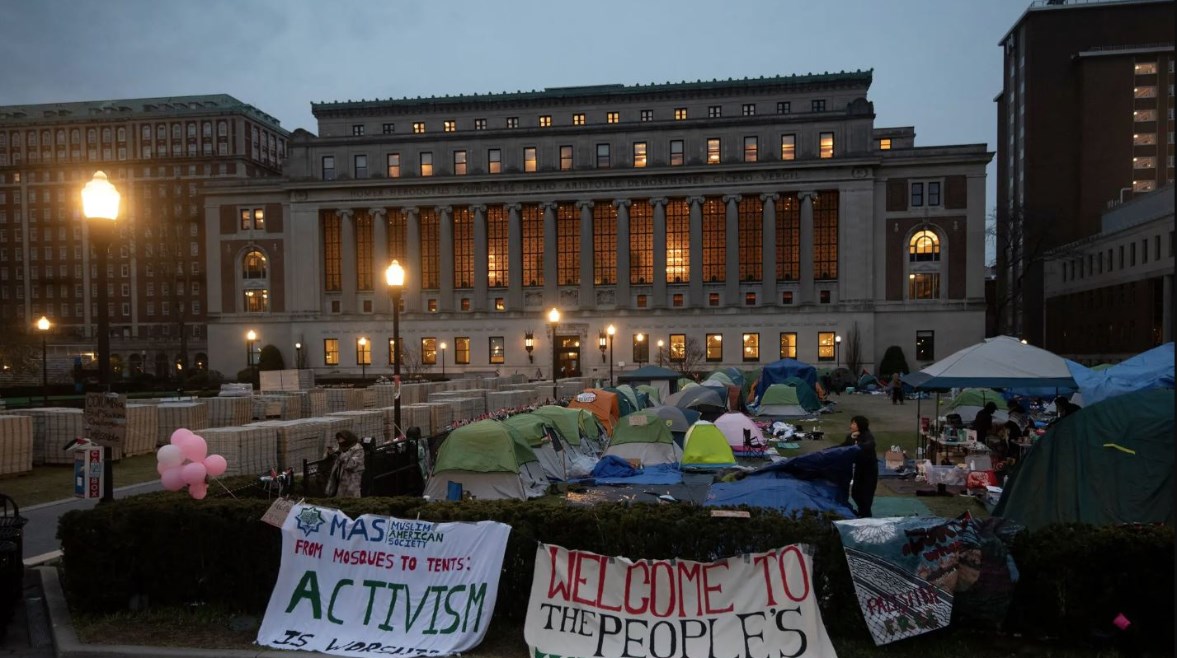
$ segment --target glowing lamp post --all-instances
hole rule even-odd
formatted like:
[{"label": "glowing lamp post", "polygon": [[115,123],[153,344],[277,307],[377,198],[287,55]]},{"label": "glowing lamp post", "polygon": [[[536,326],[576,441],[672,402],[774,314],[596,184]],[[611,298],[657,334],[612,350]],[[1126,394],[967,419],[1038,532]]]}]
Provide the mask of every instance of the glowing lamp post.
[{"label": "glowing lamp post", "polygon": [[441,374],[443,381],[445,378],[445,354],[447,346],[446,342],[440,342],[439,346],[441,354]]},{"label": "glowing lamp post", "polygon": [[47,345],[46,340],[47,334],[52,325],[46,316],[42,316],[37,322],[35,326],[41,332],[42,342],[42,359],[43,381],[43,407],[48,406],[47,399],[48,386],[47,377]]},{"label": "glowing lamp post", "polygon": [[386,270],[386,282],[392,297],[393,333],[394,395],[394,438],[401,435],[400,369],[401,365],[401,341],[399,331],[399,312],[401,296],[405,281],[405,270],[395,258]]},{"label": "glowing lamp post", "polygon": [[368,359],[368,349],[367,351],[368,341],[366,337],[361,337],[358,339],[359,353],[359,360],[360,362],[362,375],[361,376],[362,380],[366,379],[366,367]]},{"label": "glowing lamp post", "polygon": [[553,401],[559,400],[558,391],[557,374],[558,361],[557,330],[560,319],[560,313],[558,309],[554,307],[548,312],[548,320],[551,325],[552,353],[553,360],[552,365],[553,397]]},{"label": "glowing lamp post", "polygon": [[842,335],[835,335],[835,347],[836,365],[836,369],[840,368],[840,347],[842,340]]},{"label": "glowing lamp post", "polygon": [[98,340],[97,347],[99,366],[99,382],[104,391],[110,391],[110,359],[107,264],[109,246],[112,239],[120,208],[121,195],[103,171],[97,171],[82,190],[83,213],[88,221],[91,241],[97,254],[97,266],[99,277],[97,301],[98,311],[97,324]]},{"label": "glowing lamp post", "polygon": [[614,382],[613,378],[614,356],[613,348],[616,329],[614,325],[610,324],[606,329],[606,333],[608,337],[609,345],[609,365],[610,387],[614,386]]},{"label": "glowing lamp post", "polygon": [[251,329],[246,333],[247,357],[247,366],[251,369],[255,368],[254,357],[255,345],[258,338],[257,333]]}]

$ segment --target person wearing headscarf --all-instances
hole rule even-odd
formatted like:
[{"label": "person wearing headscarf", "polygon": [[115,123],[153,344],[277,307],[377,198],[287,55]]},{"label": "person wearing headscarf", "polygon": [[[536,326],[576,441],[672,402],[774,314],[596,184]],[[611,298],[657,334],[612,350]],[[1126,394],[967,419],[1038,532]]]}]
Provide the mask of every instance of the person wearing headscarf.
[{"label": "person wearing headscarf", "polygon": [[336,458],[329,477],[326,490],[327,496],[338,497],[361,497],[361,488],[362,478],[365,467],[365,456],[363,448],[355,434],[348,430],[340,430],[335,437],[339,449],[333,453]]},{"label": "person wearing headscarf", "polygon": [[878,479],[878,462],[875,439],[869,428],[869,420],[863,416],[854,416],[850,423],[850,432],[840,447],[856,445],[862,449],[855,459],[853,478],[850,490],[850,497],[854,501],[859,519],[872,517],[872,506]]}]

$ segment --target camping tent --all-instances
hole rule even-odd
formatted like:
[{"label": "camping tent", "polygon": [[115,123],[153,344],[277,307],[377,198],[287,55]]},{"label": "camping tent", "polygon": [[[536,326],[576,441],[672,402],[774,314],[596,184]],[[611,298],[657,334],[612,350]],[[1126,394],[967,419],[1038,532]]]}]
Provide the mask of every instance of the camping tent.
[{"label": "camping tent", "polygon": [[761,398],[770,385],[784,382],[787,378],[795,376],[803,380],[812,387],[817,383],[816,369],[811,365],[792,359],[786,358],[765,366],[762,370],[755,387],[756,399]]},{"label": "camping tent", "polygon": [[627,460],[636,461],[644,466],[668,463],[677,463],[681,456],[681,450],[673,440],[670,430],[665,421],[651,410],[642,410],[629,415],[620,420],[615,430],[605,455],[613,455]]},{"label": "camping tent", "polygon": [[712,423],[705,421],[697,421],[688,431],[685,438],[681,463],[684,468],[701,468],[712,469],[729,467],[735,465],[735,458],[732,449],[723,433]]},{"label": "camping tent", "polygon": [[600,389],[586,389],[582,393],[578,394],[569,402],[568,407],[575,409],[579,408],[586,409],[593,413],[604,428],[607,434],[612,434],[615,425],[620,415],[620,407],[617,394]]},{"label": "camping tent", "polygon": [[592,412],[586,409],[572,409],[556,405],[544,405],[531,412],[546,418],[554,423],[563,438],[583,453],[593,457],[598,457],[604,447],[602,437],[604,429]]},{"label": "camping tent", "polygon": [[649,384],[637,384],[634,388],[639,394],[645,394],[647,399],[650,403],[650,406],[661,404],[663,393],[661,390],[654,386]]},{"label": "camping tent", "polygon": [[656,365],[647,365],[635,370],[621,373],[617,379],[619,383],[640,384],[645,384],[653,386],[658,389],[660,400],[671,394],[678,391],[678,381],[682,374],[676,371]]},{"label": "camping tent", "polygon": [[793,386],[796,390],[798,399],[801,405],[806,411],[813,412],[820,410],[823,406],[815,389],[802,379],[795,377],[790,377],[785,379],[782,383],[789,386]]},{"label": "camping tent", "polygon": [[1079,522],[1100,525],[1128,523],[1173,523],[1174,451],[1174,390],[1157,389],[1111,398],[1064,417],[1049,429],[1026,456],[1011,483],[1005,489],[994,513],[1022,524],[1032,531],[1052,523]]},{"label": "camping tent", "polygon": [[799,398],[797,388],[784,383],[771,385],[761,397],[760,402],[756,409],[756,416],[780,417],[793,418],[811,416],[811,412],[805,409]]},{"label": "camping tent", "polygon": [[755,449],[762,449],[768,444],[760,428],[745,414],[732,412],[720,416],[715,422],[715,426],[721,431],[732,450],[737,452],[746,450],[749,446],[745,443],[744,434],[745,430],[749,433],[751,446]]},{"label": "camping tent", "polygon": [[669,396],[665,399],[664,404],[687,409],[693,409],[702,414],[722,414],[726,409],[725,401],[717,388],[699,385],[695,384]]},{"label": "camping tent", "polygon": [[605,387],[602,390],[615,394],[617,396],[618,408],[618,416],[621,417],[633,412],[643,407],[638,400],[636,392],[632,387],[625,385],[624,388],[620,387]]},{"label": "camping tent", "polygon": [[998,425],[1004,424],[1008,419],[1007,405],[1001,393],[991,389],[977,388],[968,388],[963,390],[945,405],[946,413],[955,413],[961,417],[962,422],[969,423],[975,419],[977,413],[989,402],[994,402],[999,408],[993,415],[994,423]]},{"label": "camping tent", "polygon": [[905,383],[922,390],[939,390],[970,387],[1005,388],[1020,387],[1074,387],[1075,383],[1065,359],[1046,350],[1029,345],[1009,336],[997,336],[958,351],[920,371],[906,375],[902,378]]},{"label": "camping tent", "polygon": [[683,409],[673,406],[660,405],[649,409],[666,423],[676,443],[681,447],[685,438],[685,434],[693,423],[699,420],[701,414],[691,409]]},{"label": "camping tent", "polygon": [[508,426],[496,420],[484,420],[460,427],[450,433],[439,449],[434,470],[426,485],[424,494],[435,500],[446,500],[452,484],[460,484],[463,492],[467,492],[479,499],[525,499],[543,496],[547,489],[548,481],[540,464],[527,442]]},{"label": "camping tent", "polygon": [[1174,344],[1169,342],[1137,355],[1118,364],[1098,369],[1071,365],[1071,372],[1077,384],[1085,406],[1093,404],[1109,398],[1140,390],[1174,387]]},{"label": "camping tent", "polygon": [[597,460],[583,454],[562,437],[554,422],[541,415],[531,413],[515,414],[503,420],[503,424],[515,430],[530,446],[549,480],[562,481],[585,476],[591,472]]}]

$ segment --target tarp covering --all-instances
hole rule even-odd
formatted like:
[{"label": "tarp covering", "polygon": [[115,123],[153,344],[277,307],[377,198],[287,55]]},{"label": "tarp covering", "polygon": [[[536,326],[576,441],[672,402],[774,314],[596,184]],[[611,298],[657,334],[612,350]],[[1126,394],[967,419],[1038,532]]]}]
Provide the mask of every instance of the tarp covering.
[{"label": "tarp covering", "polygon": [[1084,405],[1090,405],[1112,397],[1137,391],[1161,388],[1174,389],[1174,344],[1169,342],[1137,355],[1118,364],[1100,369],[1071,365],[1071,371],[1082,397]]},{"label": "tarp covering", "polygon": [[673,463],[667,463],[651,465],[640,468],[635,468],[622,458],[614,456],[608,456],[600,461],[592,474],[596,485],[662,485],[677,484],[683,481],[682,473],[677,464]]},{"label": "tarp covering", "polygon": [[940,390],[971,387],[1003,388],[1018,387],[1073,387],[1075,383],[1065,359],[1046,350],[1029,345],[1009,336],[997,336],[958,351],[920,371],[903,376],[903,382],[921,390]]},{"label": "tarp covering", "polygon": [[681,461],[683,466],[717,468],[735,465],[736,460],[732,450],[722,432],[712,423],[705,421],[697,421],[686,434]]},{"label": "tarp covering", "polygon": [[769,465],[748,474],[743,479],[732,482],[720,482],[713,485],[706,501],[706,506],[725,507],[744,505],[776,509],[786,514],[800,513],[806,510],[829,511],[845,518],[856,518],[848,503],[849,482],[854,460],[860,450],[858,446],[828,449]]},{"label": "tarp covering", "polygon": [[763,367],[755,387],[755,395],[757,399],[761,398],[770,385],[782,383],[789,377],[797,377],[805,381],[811,388],[817,383],[816,367],[797,360],[786,358]]},{"label": "tarp covering", "polygon": [[1174,449],[1174,390],[1158,389],[1111,398],[1068,415],[1052,426],[1025,457],[1011,484],[1006,486],[994,513],[1034,530],[1052,523],[1080,522],[1098,525],[1129,523],[1173,523]]}]

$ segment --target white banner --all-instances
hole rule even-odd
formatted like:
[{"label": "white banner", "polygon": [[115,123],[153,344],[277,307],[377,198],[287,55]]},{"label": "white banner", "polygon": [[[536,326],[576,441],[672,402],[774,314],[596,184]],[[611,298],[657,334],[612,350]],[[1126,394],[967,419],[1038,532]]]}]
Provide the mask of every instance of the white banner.
[{"label": "white banner", "polygon": [[501,568],[510,526],[496,522],[438,524],[365,514],[354,521],[340,510],[296,504],[282,527],[283,539],[281,569],[257,638],[258,644],[273,648],[315,651],[342,656],[435,656],[467,651],[482,642],[494,610]]},{"label": "white banner", "polygon": [[792,545],[768,552],[728,558],[709,563],[680,560],[631,560],[541,544],[538,549],[525,629],[530,656],[654,658],[724,656],[763,658],[836,657],[820,615],[812,582],[812,561],[808,545]]}]

